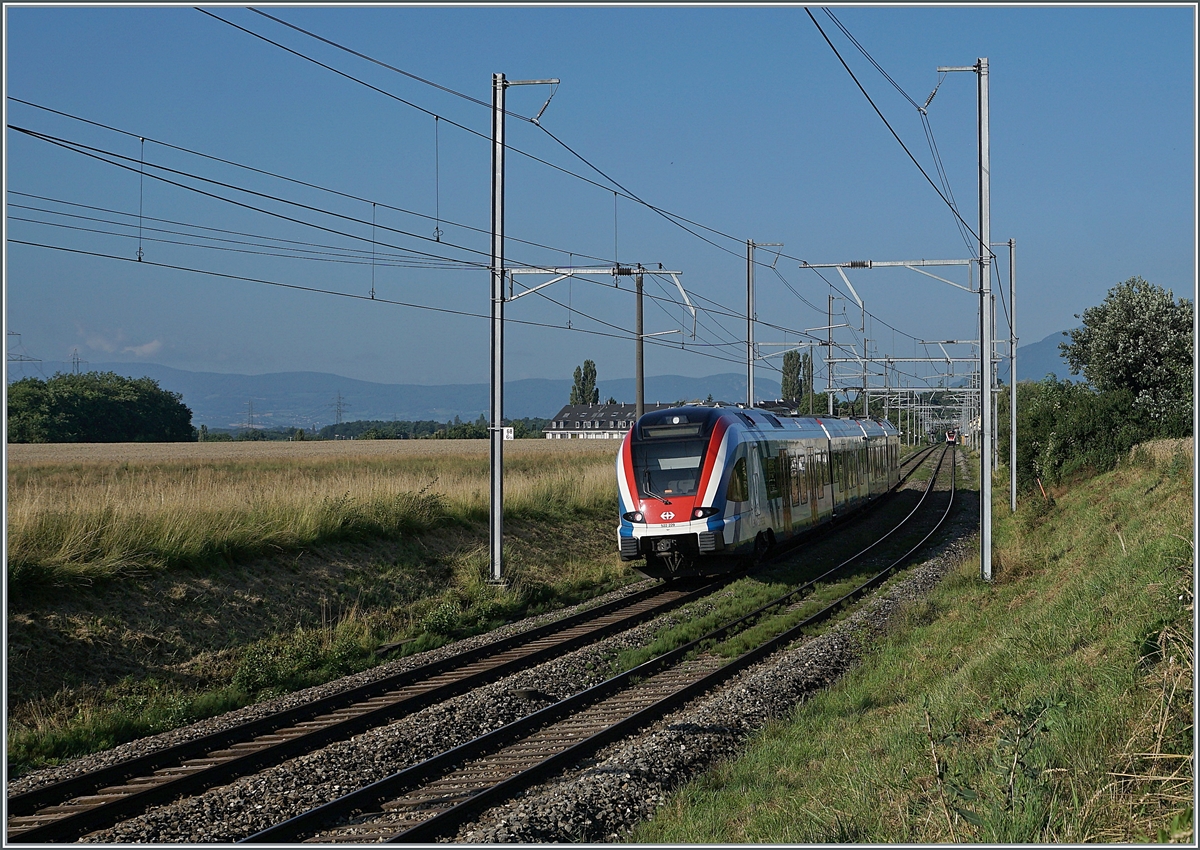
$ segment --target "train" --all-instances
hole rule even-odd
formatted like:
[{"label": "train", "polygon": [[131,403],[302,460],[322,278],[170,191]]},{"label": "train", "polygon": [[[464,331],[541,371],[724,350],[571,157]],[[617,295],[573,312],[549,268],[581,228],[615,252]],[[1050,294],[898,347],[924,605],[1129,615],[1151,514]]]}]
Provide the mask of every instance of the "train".
[{"label": "train", "polygon": [[729,572],[761,559],[784,542],[856,510],[883,495],[899,483],[900,432],[889,421],[870,418],[809,417],[778,415],[762,409],[724,406],[686,405],[646,413],[624,437],[616,458],[619,507],[618,548],[623,561],[645,560],[645,566],[635,568],[648,577],[668,578]]},{"label": "train", "polygon": [[946,430],[946,444],[958,444],[958,434],[957,430]]}]

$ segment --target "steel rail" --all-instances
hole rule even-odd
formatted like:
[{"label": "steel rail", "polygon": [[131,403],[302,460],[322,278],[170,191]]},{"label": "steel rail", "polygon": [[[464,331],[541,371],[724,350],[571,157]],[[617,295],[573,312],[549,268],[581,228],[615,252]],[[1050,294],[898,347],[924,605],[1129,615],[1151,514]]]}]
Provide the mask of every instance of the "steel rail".
[{"label": "steel rail", "polygon": [[[848,560],[798,588],[690,642],[528,716],[334,800],[247,837],[238,843],[295,842],[354,812],[375,811],[383,803],[443,775],[470,760],[489,754],[580,712],[686,659],[690,654],[736,633],[767,611],[789,603],[793,597],[858,559],[875,546],[878,540]],[[919,549],[943,525],[953,503],[953,488],[949,505],[936,525],[918,544],[866,582],[784,632],[702,678],[626,718],[553,755],[539,764],[484,790],[474,791],[457,805],[388,840],[425,842],[478,812],[519,791],[608,742],[628,733],[723,681],[801,635],[802,630],[826,619],[848,602],[876,587]],[[918,504],[919,508],[933,490],[939,473],[935,470]],[[900,529],[916,512],[916,508],[895,527]],[[947,447],[938,461],[939,470],[948,451]]]},{"label": "steel rail", "polygon": [[188,794],[193,794],[313,750],[462,693],[641,622],[708,593],[727,582],[727,578],[713,582],[675,586],[658,585],[534,629],[319,700],[18,795],[8,799],[8,842],[25,843],[71,840],[137,814],[151,806]]}]

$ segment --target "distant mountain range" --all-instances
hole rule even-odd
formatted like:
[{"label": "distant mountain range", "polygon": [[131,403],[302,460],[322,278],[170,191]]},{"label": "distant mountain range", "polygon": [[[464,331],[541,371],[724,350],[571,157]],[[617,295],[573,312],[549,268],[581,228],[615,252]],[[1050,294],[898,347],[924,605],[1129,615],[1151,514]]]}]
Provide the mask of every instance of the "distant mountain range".
[{"label": "distant mountain range", "polygon": [[[489,410],[488,383],[440,385],[392,384],[363,381],[320,372],[287,372],[258,375],[194,372],[150,363],[88,363],[87,370],[114,372],[132,378],[151,377],[164,389],[180,393],[193,413],[193,424],[217,428],[243,428],[252,421],[256,427],[319,427],[336,422],[339,403],[342,421],[367,420],[474,420]],[[730,402],[743,401],[747,392],[745,374],[725,373],[696,378],[669,375],[646,377],[646,402],[653,403],[712,398]],[[572,380],[527,379],[505,382],[505,415],[512,418],[551,418],[569,399]],[[1065,338],[1057,332],[1040,341],[1018,348],[1018,377],[1022,380],[1040,380],[1049,372],[1061,379],[1070,377],[1056,346]],[[49,361],[23,364],[10,363],[9,381],[32,375],[72,371],[71,363]],[[601,399],[616,398],[618,402],[631,403],[636,399],[633,378],[599,381]],[[780,382],[756,373],[756,394],[761,398],[778,398]],[[1000,364],[1001,380],[1008,382],[1008,362]]]},{"label": "distant mountain range", "polygon": [[[1082,375],[1074,376],[1070,374],[1066,361],[1062,358],[1058,347],[1059,343],[1070,342],[1065,331],[1054,333],[1035,343],[1017,347],[1017,376],[1019,381],[1041,381],[1048,374],[1052,374],[1059,380],[1083,381]],[[1006,358],[998,367],[1000,378],[1006,385],[1009,381],[1009,364]]]},{"label": "distant mountain range", "polygon": [[[85,366],[88,371],[111,371],[130,378],[151,377],[164,389],[182,394],[184,403],[193,411],[193,424],[217,428],[245,427],[252,420],[257,427],[319,427],[336,422],[339,403],[342,421],[365,420],[452,420],[457,416],[469,422],[488,412],[491,401],[488,383],[444,385],[386,384],[352,379],[321,372],[290,372],[250,375],[187,371],[150,363],[90,363]],[[646,402],[653,403],[712,398],[732,402],[745,400],[746,375],[730,373],[697,378],[672,375],[646,377]],[[552,418],[569,400],[573,380],[528,379],[505,382],[505,416],[512,418]],[[619,403],[635,402],[634,378],[598,381],[601,401],[614,396]],[[9,381],[30,375],[72,371],[71,363],[46,361],[10,370]],[[756,374],[756,395],[777,398],[780,382]]]}]

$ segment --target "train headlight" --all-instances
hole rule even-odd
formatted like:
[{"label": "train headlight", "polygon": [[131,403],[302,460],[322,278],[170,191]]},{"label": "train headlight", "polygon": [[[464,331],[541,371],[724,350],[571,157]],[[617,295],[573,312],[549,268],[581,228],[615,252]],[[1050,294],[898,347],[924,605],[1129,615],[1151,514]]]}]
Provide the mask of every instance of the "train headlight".
[{"label": "train headlight", "polygon": [[695,508],[692,513],[692,519],[701,519],[715,515],[719,512],[717,508],[712,507]]},{"label": "train headlight", "polygon": [[635,522],[639,523],[644,522],[644,516],[642,512],[638,511],[634,511],[632,512],[628,512],[622,515],[623,519],[630,522]]}]

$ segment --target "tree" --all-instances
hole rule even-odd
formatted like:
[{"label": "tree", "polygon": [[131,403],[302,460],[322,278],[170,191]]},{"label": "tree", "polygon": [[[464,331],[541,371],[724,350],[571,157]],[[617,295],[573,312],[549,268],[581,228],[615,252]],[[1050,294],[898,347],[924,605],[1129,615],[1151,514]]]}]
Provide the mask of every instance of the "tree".
[{"label": "tree", "polygon": [[786,400],[799,400],[803,394],[800,376],[801,372],[801,357],[799,352],[792,350],[784,353],[783,358],[781,386],[781,397]]},{"label": "tree", "polygon": [[596,384],[596,367],[593,361],[585,360],[581,367],[577,367],[574,374],[574,384],[571,391],[569,405],[595,405],[599,403],[599,394]]},{"label": "tree", "polygon": [[814,391],[813,370],[813,360],[810,352],[806,352],[802,355],[800,372],[801,378],[801,391],[802,395],[809,395]]},{"label": "tree", "polygon": [[197,440],[197,434],[191,424],[192,411],[183,404],[181,394],[162,390],[156,381],[149,378],[130,379],[111,372],[90,372],[78,374],[57,373],[49,379],[25,378],[8,387],[8,442],[175,442]]},{"label": "tree", "polygon": [[1070,341],[1059,346],[1073,375],[1083,373],[1086,380],[1100,392],[1127,390],[1133,395],[1135,410],[1155,420],[1189,420],[1192,402],[1193,322],[1193,303],[1185,298],[1174,300],[1172,292],[1135,276],[1111,288],[1101,305],[1083,310],[1081,327],[1069,332]]}]

